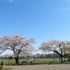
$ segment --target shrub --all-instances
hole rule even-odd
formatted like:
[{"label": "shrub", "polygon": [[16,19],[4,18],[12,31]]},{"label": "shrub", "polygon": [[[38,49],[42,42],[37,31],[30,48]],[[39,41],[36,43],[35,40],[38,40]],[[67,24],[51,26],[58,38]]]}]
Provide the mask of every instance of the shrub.
[{"label": "shrub", "polygon": [[3,66],[0,65],[0,70],[3,70]]},{"label": "shrub", "polygon": [[26,64],[27,64],[27,61],[23,61],[22,60],[21,65]]}]

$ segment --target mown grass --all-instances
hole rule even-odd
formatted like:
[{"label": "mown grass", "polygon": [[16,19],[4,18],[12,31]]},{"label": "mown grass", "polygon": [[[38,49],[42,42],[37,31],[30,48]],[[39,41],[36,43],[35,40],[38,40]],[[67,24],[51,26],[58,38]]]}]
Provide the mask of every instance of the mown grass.
[{"label": "mown grass", "polygon": [[[48,58],[42,59],[38,58],[36,59],[31,63],[33,64],[60,64],[59,59],[60,58],[54,58],[56,59],[52,58]],[[0,61],[1,63],[3,60],[3,64],[8,65],[16,65],[15,60],[13,58],[12,60],[6,59],[1,59]],[[19,65],[28,65],[32,64],[26,59],[20,59],[19,63],[20,61]],[[65,62],[62,62],[65,64],[70,63],[70,62],[67,61],[67,58],[65,58]],[[28,63],[25,63],[26,62]]]}]

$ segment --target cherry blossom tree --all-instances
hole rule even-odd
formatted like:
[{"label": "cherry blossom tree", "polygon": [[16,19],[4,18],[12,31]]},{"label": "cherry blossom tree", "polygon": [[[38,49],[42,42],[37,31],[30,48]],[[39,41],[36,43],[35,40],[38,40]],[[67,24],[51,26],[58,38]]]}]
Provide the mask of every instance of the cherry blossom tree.
[{"label": "cherry blossom tree", "polygon": [[52,51],[57,54],[58,54],[61,59],[61,62],[63,62],[64,52],[63,53],[63,48],[66,46],[64,41],[53,40],[48,42],[43,42],[40,48],[41,49],[44,51]]},{"label": "cherry blossom tree", "polygon": [[0,49],[4,51],[5,50],[9,49],[13,51],[15,60],[17,65],[18,63],[19,65],[19,56],[21,52],[22,52],[24,48],[31,48],[32,46],[33,41],[34,43],[34,39],[28,39],[19,35],[15,35],[17,36],[5,36],[0,38]]}]

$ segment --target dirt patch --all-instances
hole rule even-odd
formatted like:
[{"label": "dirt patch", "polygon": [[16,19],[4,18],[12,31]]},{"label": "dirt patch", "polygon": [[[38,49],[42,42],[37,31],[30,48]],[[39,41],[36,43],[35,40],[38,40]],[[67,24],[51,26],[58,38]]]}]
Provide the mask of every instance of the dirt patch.
[{"label": "dirt patch", "polygon": [[70,64],[59,64],[61,65],[58,64],[56,65],[31,65],[19,66],[5,66],[8,68],[12,68],[12,70],[70,70]]}]

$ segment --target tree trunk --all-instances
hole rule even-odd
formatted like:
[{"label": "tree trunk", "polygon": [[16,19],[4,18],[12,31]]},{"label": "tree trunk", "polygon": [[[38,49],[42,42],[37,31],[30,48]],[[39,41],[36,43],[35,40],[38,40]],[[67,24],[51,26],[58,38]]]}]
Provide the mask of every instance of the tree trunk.
[{"label": "tree trunk", "polygon": [[15,59],[17,66],[19,63],[19,56],[16,56]]},{"label": "tree trunk", "polygon": [[63,63],[63,56],[64,58],[63,54],[58,52],[59,51],[53,50],[54,52],[58,54],[61,60],[61,63]]},{"label": "tree trunk", "polygon": [[60,55],[61,61],[62,64],[63,62],[63,57],[64,56]]}]

